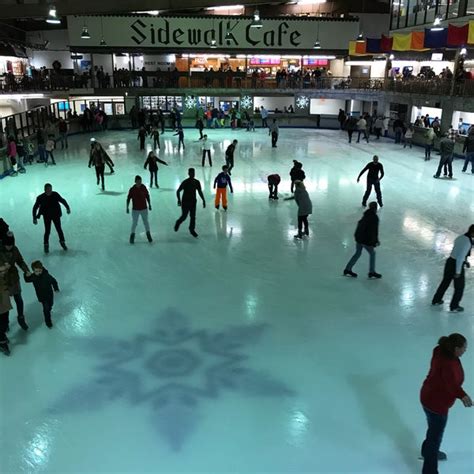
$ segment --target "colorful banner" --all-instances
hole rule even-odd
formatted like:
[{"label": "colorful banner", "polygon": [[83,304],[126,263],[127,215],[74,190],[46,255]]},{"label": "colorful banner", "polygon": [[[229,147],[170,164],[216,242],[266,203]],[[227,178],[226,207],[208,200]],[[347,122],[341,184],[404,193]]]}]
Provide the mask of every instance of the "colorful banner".
[{"label": "colorful banner", "polygon": [[381,45],[381,39],[379,38],[367,38],[366,42],[367,46],[366,49],[367,53],[380,53],[382,52]]},{"label": "colorful banner", "polygon": [[397,33],[393,35],[393,48],[392,46],[393,51],[407,51],[411,50],[412,33],[402,34]]},{"label": "colorful banner", "polygon": [[382,35],[381,40],[381,48],[382,52],[391,52],[393,47],[393,38]]},{"label": "colorful banner", "polygon": [[411,50],[416,51],[423,51],[427,49],[424,46],[425,37],[425,33],[423,32],[412,32],[411,45]]},{"label": "colorful banner", "polygon": [[470,21],[469,24],[468,36],[467,43],[470,44],[474,44],[474,21]]},{"label": "colorful banner", "polygon": [[460,27],[450,24],[448,28],[448,32],[447,43],[450,46],[464,46],[467,44],[469,31],[469,24]]}]

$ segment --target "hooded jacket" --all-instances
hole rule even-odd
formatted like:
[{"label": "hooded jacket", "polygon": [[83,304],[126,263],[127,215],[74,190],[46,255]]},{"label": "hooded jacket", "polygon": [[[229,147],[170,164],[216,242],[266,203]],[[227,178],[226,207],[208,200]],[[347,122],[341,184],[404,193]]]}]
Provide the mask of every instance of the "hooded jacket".
[{"label": "hooded jacket", "polygon": [[354,235],[357,243],[364,245],[375,247],[379,243],[378,236],[378,229],[379,219],[376,213],[376,211],[369,208],[366,212],[365,210],[363,217],[359,221]]},{"label": "hooded jacket", "polygon": [[305,177],[305,173],[300,163],[296,162],[293,167],[290,171],[290,175],[291,181],[295,181],[297,180],[304,181]]}]

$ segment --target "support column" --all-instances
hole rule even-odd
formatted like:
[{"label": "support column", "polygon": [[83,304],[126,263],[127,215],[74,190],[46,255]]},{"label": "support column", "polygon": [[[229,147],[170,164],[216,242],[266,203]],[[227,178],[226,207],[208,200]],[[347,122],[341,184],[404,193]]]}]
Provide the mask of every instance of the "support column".
[{"label": "support column", "polygon": [[454,107],[452,99],[448,98],[444,98],[441,103],[442,112],[441,123],[441,131],[443,134],[447,132],[452,124],[452,122],[454,111]]}]

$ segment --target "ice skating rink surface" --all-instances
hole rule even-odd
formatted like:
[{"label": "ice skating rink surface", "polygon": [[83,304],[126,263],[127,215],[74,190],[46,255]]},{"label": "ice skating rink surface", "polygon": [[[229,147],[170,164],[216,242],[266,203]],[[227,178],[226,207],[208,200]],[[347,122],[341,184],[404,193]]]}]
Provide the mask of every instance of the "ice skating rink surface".
[{"label": "ice skating rink surface", "polygon": [[[0,472],[5,473],[247,473],[397,474],[420,473],[419,448],[427,427],[417,394],[429,367],[431,351],[440,336],[459,331],[474,345],[474,270],[466,270],[465,313],[449,314],[448,306],[432,308],[430,303],[455,237],[474,222],[474,175],[461,173],[462,161],[454,161],[454,180],[432,179],[439,157],[425,163],[423,148],[404,149],[387,140],[349,145],[342,131],[281,129],[278,148],[272,149],[266,131],[209,130],[214,166],[201,168],[197,130],[185,129],[186,151],[176,152],[177,140],[169,130],[163,136],[160,157],[170,164],[159,169],[159,189],[152,189],[151,231],[155,242],[148,244],[140,222],[134,247],[128,243],[131,219],[125,212],[126,193],[139,173],[148,186],[148,171],[144,171],[145,152],[139,152],[135,131],[71,136],[68,152],[56,151],[57,166],[32,165],[26,174],[0,181],[0,213],[14,230],[19,247],[28,263],[40,258],[62,288],[55,301],[52,331],[46,328],[31,285],[23,283],[26,317],[31,329],[25,334],[16,323],[16,310],[11,311],[11,358],[0,358]],[[366,182],[356,183],[356,176],[377,153],[386,173],[382,183],[385,207],[380,211],[380,246],[377,250],[377,271],[384,275],[380,281],[367,280],[368,254],[364,254],[354,269],[360,276],[356,280],[340,276],[354,249],[353,232],[363,210],[360,205]],[[474,411],[457,402],[451,411],[443,444],[449,460],[439,466],[443,474],[474,473]],[[62,252],[53,229],[48,256],[42,252],[43,225],[32,226],[31,207],[47,181],[69,202],[73,213],[62,216],[69,252]],[[193,165],[208,202],[205,210],[197,203],[197,240],[188,234],[186,222],[176,234],[172,227],[180,213],[174,191]],[[289,197],[291,159],[303,161],[307,185],[314,207],[308,240],[295,242],[296,205]],[[232,178],[234,187],[227,213],[214,210],[212,184],[224,161],[224,150],[233,138],[239,139]],[[106,177],[106,192],[97,188],[94,170],[87,168],[90,136],[96,136],[116,163],[116,174]],[[268,201],[266,175],[278,172],[282,177],[279,202]],[[469,350],[462,359],[466,375],[465,390],[474,396],[473,351]]]}]

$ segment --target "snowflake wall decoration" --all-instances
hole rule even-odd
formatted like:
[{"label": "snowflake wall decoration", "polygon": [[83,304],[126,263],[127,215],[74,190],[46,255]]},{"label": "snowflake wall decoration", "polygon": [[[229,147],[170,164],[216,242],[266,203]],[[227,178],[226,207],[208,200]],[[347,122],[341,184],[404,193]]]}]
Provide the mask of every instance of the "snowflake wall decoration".
[{"label": "snowflake wall decoration", "polygon": [[253,100],[251,96],[243,96],[241,99],[241,107],[244,109],[249,109],[253,107]]},{"label": "snowflake wall decoration", "polygon": [[196,98],[193,96],[186,96],[185,99],[185,108],[188,109],[192,109],[196,107]]},{"label": "snowflake wall decoration", "polygon": [[79,341],[78,346],[97,361],[90,378],[73,387],[60,398],[51,409],[52,413],[100,411],[102,407],[117,401],[130,404],[128,411],[138,407],[147,408],[146,420],[152,422],[156,430],[174,451],[180,450],[187,439],[197,426],[202,414],[199,410],[200,406],[207,402],[208,410],[212,409],[212,401],[229,391],[234,391],[250,397],[284,397],[293,395],[293,391],[284,384],[267,374],[249,366],[246,355],[242,353],[245,347],[260,340],[267,325],[235,326],[216,332],[201,329],[195,330],[189,322],[191,320],[175,309],[169,308],[158,318],[156,326],[147,332],[133,335],[127,340],[120,340],[110,337]]},{"label": "snowflake wall decoration", "polygon": [[308,107],[309,101],[308,97],[304,96],[298,96],[296,100],[296,105],[298,109],[304,109]]}]

